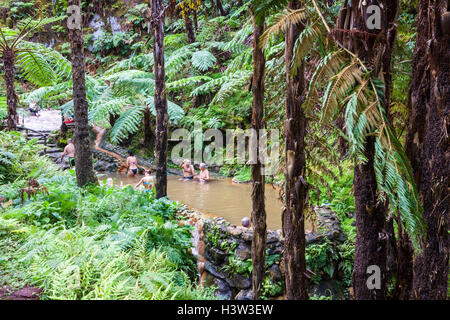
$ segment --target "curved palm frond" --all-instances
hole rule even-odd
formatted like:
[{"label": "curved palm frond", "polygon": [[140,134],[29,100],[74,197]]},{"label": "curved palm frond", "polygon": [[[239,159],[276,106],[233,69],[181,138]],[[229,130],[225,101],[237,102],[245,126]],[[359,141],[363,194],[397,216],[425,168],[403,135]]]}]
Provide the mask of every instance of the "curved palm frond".
[{"label": "curved palm frond", "polygon": [[265,48],[267,44],[269,38],[282,32],[284,33],[289,25],[294,25],[299,23],[306,18],[306,14],[305,9],[298,9],[294,10],[290,9],[286,9],[284,12],[277,14],[275,18],[275,22],[265,30],[265,31],[261,36],[259,40],[259,45],[261,48]]}]

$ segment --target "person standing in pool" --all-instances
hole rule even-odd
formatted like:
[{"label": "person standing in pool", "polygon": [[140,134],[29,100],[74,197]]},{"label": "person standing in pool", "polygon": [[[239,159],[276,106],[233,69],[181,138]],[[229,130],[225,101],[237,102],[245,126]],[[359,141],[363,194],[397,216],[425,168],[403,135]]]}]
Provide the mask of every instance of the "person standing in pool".
[{"label": "person standing in pool", "polygon": [[75,166],[75,158],[74,160],[75,152],[75,147],[72,141],[73,140],[69,138],[67,141],[68,143],[66,147],[65,147],[62,155],[61,156],[60,161],[62,161],[66,155],[69,159],[69,164],[71,168]]},{"label": "person standing in pool", "polygon": [[195,175],[195,171],[189,159],[185,159],[180,165],[180,169],[181,167],[183,170],[183,179],[186,180],[193,180]]},{"label": "person standing in pool", "polygon": [[151,174],[151,171],[149,170],[145,170],[145,175],[139,182],[135,187],[136,188],[137,188],[141,185],[143,185],[146,190],[149,191],[154,188],[154,178]]},{"label": "person standing in pool", "polygon": [[137,160],[137,159],[132,151],[130,151],[129,149],[128,154],[129,155],[126,161],[127,167],[128,167],[127,176],[130,177],[136,177],[137,173],[138,173]]},{"label": "person standing in pool", "polygon": [[201,163],[200,166],[200,171],[199,175],[195,176],[195,179],[202,183],[207,182],[210,180],[210,174],[208,170],[206,169],[206,165],[205,163]]}]

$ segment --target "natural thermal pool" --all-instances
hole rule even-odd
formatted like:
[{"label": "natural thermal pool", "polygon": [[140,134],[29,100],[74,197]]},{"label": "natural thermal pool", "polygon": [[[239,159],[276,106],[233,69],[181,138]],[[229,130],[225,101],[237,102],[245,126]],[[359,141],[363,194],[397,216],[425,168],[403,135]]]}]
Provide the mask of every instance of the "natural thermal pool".
[{"label": "natural thermal pool", "polygon": [[[224,217],[229,222],[236,225],[240,225],[242,217],[251,217],[251,196],[252,184],[237,184],[232,182],[231,179],[221,179],[213,180],[207,183],[199,183],[195,181],[186,181],[180,180],[180,176],[168,175],[168,194],[170,199],[181,202],[205,214]],[[281,214],[282,204],[279,198],[279,190],[270,185],[266,185],[265,193],[267,220],[267,228],[273,230],[281,229]],[[113,178],[116,185],[134,185],[140,180],[137,178],[129,178],[123,174],[108,174],[101,179]]]}]

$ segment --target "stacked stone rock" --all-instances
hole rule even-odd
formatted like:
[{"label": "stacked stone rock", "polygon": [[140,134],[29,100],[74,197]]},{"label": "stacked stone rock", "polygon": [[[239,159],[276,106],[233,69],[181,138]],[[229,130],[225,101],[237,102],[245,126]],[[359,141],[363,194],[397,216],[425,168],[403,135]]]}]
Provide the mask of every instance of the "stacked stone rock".
[{"label": "stacked stone rock", "polygon": [[[251,244],[253,233],[251,229],[233,225],[222,218],[209,219],[198,213],[188,210],[188,215],[196,215],[196,219],[203,219],[203,230],[205,246],[204,255],[205,259],[202,278],[205,285],[214,285],[217,289],[215,293],[217,296],[227,300],[243,300],[252,299],[251,280],[251,274],[230,273],[226,271],[231,257],[244,261],[251,259]],[[331,242],[338,243],[345,241],[345,235],[341,229],[338,217],[328,207],[316,208],[317,216],[317,227],[315,232],[307,232],[306,237],[307,245],[319,242],[327,237]],[[267,271],[271,281],[276,282],[284,282],[284,270],[282,256],[284,245],[281,230],[276,231],[268,230],[267,235],[267,243],[268,255],[279,255],[279,258]],[[214,233],[218,234],[215,244],[208,240],[208,233]],[[234,250],[225,250],[224,247],[235,248]],[[320,283],[318,287],[329,285]],[[225,246],[221,242],[226,242]]]}]

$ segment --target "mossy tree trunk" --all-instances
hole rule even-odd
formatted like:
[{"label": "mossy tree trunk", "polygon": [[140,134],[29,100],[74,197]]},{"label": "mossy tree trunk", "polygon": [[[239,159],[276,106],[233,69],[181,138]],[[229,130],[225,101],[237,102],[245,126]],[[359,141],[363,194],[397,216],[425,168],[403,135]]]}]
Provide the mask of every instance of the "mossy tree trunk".
[{"label": "mossy tree trunk", "polygon": [[[285,56],[287,91],[286,106],[285,143],[286,160],[285,185],[285,207],[283,215],[283,230],[285,241],[284,261],[285,267],[286,299],[293,300],[308,299],[308,286],[305,274],[306,270],[305,250],[304,209],[307,191],[305,172],[306,165],[305,160],[305,133],[307,121],[302,107],[305,97],[306,88],[303,64],[294,77],[291,73],[291,62],[294,55],[295,42],[304,28],[302,24],[290,25],[287,29],[285,37]],[[293,10],[301,8],[301,1],[295,0],[288,3],[288,8]]]},{"label": "mossy tree trunk", "polygon": [[164,22],[165,16],[163,0],[151,0],[152,28],[154,43],[154,64],[155,82],[154,103],[156,111],[155,149],[156,159],[156,197],[159,198],[167,196],[167,160],[168,138],[168,115],[166,94],[165,79],[164,50]]},{"label": "mossy tree trunk", "polygon": [[422,252],[414,259],[413,285],[411,299],[446,299],[447,293],[449,261],[448,217],[450,197],[448,192],[450,171],[450,145],[448,135],[450,128],[450,32],[448,20],[446,31],[441,21],[444,13],[449,11],[450,5],[447,0],[420,0],[417,22],[418,32],[412,67],[413,73],[410,89],[409,100],[409,122],[406,143],[407,153],[411,162],[421,201],[424,211],[424,217],[427,224],[426,239],[423,239]]},{"label": "mossy tree trunk", "polygon": [[15,54],[14,49],[5,48],[7,49],[3,49],[2,55],[3,59],[3,66],[5,74],[4,77],[5,85],[6,89],[7,105],[8,116],[7,119],[8,130],[12,131],[17,130],[18,119],[17,110],[18,97],[17,96],[14,85],[16,69],[15,68]]},{"label": "mossy tree trunk", "polygon": [[[74,119],[74,134],[75,158],[75,167],[77,182],[78,186],[82,187],[88,184],[98,182],[93,170],[92,154],[90,147],[89,127],[88,118],[88,104],[86,96],[85,79],[84,44],[83,38],[82,27],[80,24],[79,28],[68,28],[68,32],[71,50],[73,89]],[[75,5],[81,7],[81,0],[68,0],[68,6]]]},{"label": "mossy tree trunk", "polygon": [[[386,203],[380,203],[377,198],[377,184],[374,167],[374,137],[369,137],[366,141],[364,154],[367,161],[355,167],[354,174],[354,190],[356,210],[356,227],[357,231],[353,275],[353,283],[355,298],[359,300],[380,299],[385,299],[387,282],[386,266],[387,260]],[[378,0],[363,1],[359,0],[352,0],[350,6],[347,0],[341,8],[338,19],[336,37],[348,49],[358,54],[360,59],[375,76],[382,74],[387,78],[386,96],[383,102],[386,108],[390,93],[390,77],[392,49],[396,31],[393,27],[397,15],[398,1]],[[380,288],[370,288],[367,284],[369,266],[378,266],[380,273]],[[368,24],[373,13],[367,10],[372,4],[380,8],[381,18],[381,30],[376,28],[369,28]],[[377,54],[382,50],[381,58],[377,61]]]},{"label": "mossy tree trunk", "polygon": [[252,164],[251,168],[252,182],[252,225],[253,229],[252,248],[252,262],[253,266],[252,277],[252,281],[253,299],[260,299],[262,285],[265,275],[265,260],[266,238],[266,216],[264,195],[265,189],[265,180],[262,174],[262,166],[259,151],[260,130],[264,128],[264,90],[265,68],[265,58],[264,53],[259,46],[259,39],[264,31],[264,21],[260,22],[256,22],[253,16],[253,65],[254,67],[252,85],[253,103],[251,124],[256,142],[256,163]]}]

